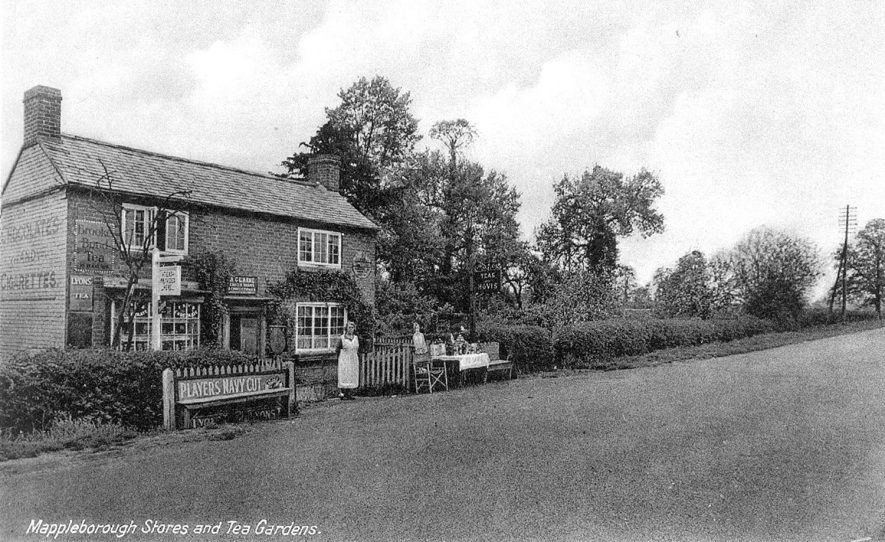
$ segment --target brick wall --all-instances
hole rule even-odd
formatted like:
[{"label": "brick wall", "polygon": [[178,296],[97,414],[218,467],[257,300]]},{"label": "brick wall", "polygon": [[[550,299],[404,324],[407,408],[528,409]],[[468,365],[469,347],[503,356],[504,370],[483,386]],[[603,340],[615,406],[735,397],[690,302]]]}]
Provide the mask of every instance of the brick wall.
[{"label": "brick wall", "polygon": [[[297,265],[297,249],[298,223],[246,215],[210,211],[203,209],[189,211],[189,254],[194,255],[202,251],[221,253],[235,262],[237,275],[257,277],[257,290],[260,295],[266,295],[268,285],[283,280],[285,275]],[[109,327],[106,291],[102,287],[102,278],[109,280],[124,275],[125,265],[114,256],[112,247],[102,247],[102,243],[110,243],[109,239],[102,237],[100,231],[105,219],[100,201],[90,200],[84,193],[71,193],[69,197],[70,212],[68,237],[70,272],[74,276],[89,275],[82,270],[82,265],[95,266],[93,341],[96,345],[107,344]],[[374,304],[375,283],[374,279],[375,257],[375,242],[371,234],[351,230],[342,232],[342,271],[354,274],[366,300]],[[150,279],[150,268],[148,264],[142,271],[142,280],[146,282]],[[87,251],[96,262],[84,262],[84,256]],[[194,278],[186,268],[183,273],[185,281]],[[131,203],[149,205],[147,201],[132,201]],[[74,269],[74,262],[79,260],[80,270]],[[83,248],[84,239],[91,248]]]},{"label": "brick wall", "polygon": [[3,205],[9,205],[24,197],[31,196],[52,188],[59,187],[63,184],[61,178],[46,156],[40,146],[32,146],[22,150],[8,183],[3,194]]},{"label": "brick wall", "polygon": [[[205,250],[224,254],[235,261],[238,275],[258,276],[258,291],[264,294],[268,285],[283,280],[286,274],[297,265],[298,223],[218,213],[196,212],[190,214],[190,250],[192,254]],[[358,275],[356,279],[368,303],[374,303],[374,290],[375,244],[373,235],[351,230],[343,232],[341,272]],[[317,229],[333,229],[311,225]],[[356,272],[353,264],[357,259]],[[364,265],[369,272],[363,272]],[[362,262],[363,257],[367,263]]]},{"label": "brick wall", "polygon": [[66,283],[65,266],[67,223],[66,201],[62,192],[57,192],[45,196],[16,204],[5,204],[0,215],[0,355],[5,356],[21,351],[64,345],[66,332],[65,310],[66,306]]},{"label": "brick wall", "polygon": [[53,137],[58,138],[60,134],[62,93],[57,89],[43,86],[35,86],[24,93],[24,147],[34,144],[41,137]]}]

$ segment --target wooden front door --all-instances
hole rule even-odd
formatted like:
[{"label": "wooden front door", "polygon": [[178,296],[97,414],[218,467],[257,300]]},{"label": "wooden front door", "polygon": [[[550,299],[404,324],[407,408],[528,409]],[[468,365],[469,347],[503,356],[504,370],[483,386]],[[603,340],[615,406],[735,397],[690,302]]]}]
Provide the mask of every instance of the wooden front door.
[{"label": "wooden front door", "polygon": [[244,354],[254,355],[258,353],[258,319],[251,317],[242,317],[240,320],[240,349]]}]

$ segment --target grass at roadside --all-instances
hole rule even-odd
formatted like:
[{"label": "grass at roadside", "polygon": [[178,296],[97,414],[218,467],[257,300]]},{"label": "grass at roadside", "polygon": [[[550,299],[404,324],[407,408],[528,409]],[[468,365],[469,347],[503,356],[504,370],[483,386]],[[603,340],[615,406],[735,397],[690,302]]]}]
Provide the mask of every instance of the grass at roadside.
[{"label": "grass at roadside", "polygon": [[50,430],[28,433],[14,434],[7,432],[0,433],[0,461],[28,457],[34,457],[42,453],[61,450],[102,449],[123,443],[136,437],[138,433],[116,424],[87,419],[75,419],[66,417],[55,420]]},{"label": "grass at roadside", "polygon": [[614,370],[638,368],[694,359],[705,359],[728,356],[767,349],[879,328],[883,327],[883,323],[873,320],[850,322],[844,325],[838,324],[805,328],[797,331],[773,332],[727,342],[719,342],[687,347],[679,347],[656,351],[641,355],[620,357],[583,368],[597,370]]},{"label": "grass at roadside", "polygon": [[247,426],[210,423],[198,429],[171,432],[160,429],[145,431],[136,431],[124,428],[117,424],[65,417],[55,421],[49,430],[29,433],[13,434],[7,431],[0,433],[0,463],[10,460],[36,457],[45,453],[83,450],[99,452],[128,445],[143,446],[162,446],[171,443],[179,444],[185,442],[208,440],[219,441],[233,440],[247,432]]}]

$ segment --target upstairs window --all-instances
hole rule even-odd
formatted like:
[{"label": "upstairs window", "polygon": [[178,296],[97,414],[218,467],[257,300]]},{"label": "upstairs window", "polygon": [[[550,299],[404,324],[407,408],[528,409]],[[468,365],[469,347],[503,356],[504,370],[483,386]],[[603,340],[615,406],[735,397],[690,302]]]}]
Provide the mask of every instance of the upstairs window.
[{"label": "upstairs window", "polygon": [[188,218],[187,214],[177,213],[167,218],[166,223],[166,251],[169,252],[186,254],[188,249],[187,244],[188,237],[187,233],[188,225]]},{"label": "upstairs window", "polygon": [[298,228],[298,263],[301,264],[341,268],[341,248],[342,238],[341,234],[329,231]]},{"label": "upstairs window", "polygon": [[[130,250],[137,250],[144,246],[146,237],[149,233],[154,220],[155,208],[130,205],[125,205],[122,212],[122,223],[125,243],[129,246]],[[151,241],[150,245],[152,248],[153,244]]]},{"label": "upstairs window", "polygon": [[[145,240],[155,226],[154,222],[157,211],[156,207],[149,207],[125,204],[122,211],[122,226],[124,241],[130,250],[141,250],[145,245]],[[188,252],[188,234],[189,218],[187,213],[176,212],[166,218],[166,252],[184,254]],[[148,248],[153,248],[155,244],[152,238],[149,243]]]}]

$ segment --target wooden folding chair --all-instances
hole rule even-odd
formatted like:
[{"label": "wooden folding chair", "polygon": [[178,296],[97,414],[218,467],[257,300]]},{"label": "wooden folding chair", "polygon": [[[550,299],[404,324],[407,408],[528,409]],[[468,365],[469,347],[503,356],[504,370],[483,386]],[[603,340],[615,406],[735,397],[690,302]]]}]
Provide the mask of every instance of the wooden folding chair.
[{"label": "wooden folding chair", "polygon": [[430,353],[420,354],[413,355],[413,371],[415,387],[415,393],[419,393],[425,389],[431,394],[435,388],[441,387],[445,390],[448,390],[448,386],[446,366],[445,362],[441,360],[434,360],[432,356],[439,354],[432,345]]},{"label": "wooden folding chair", "polygon": [[430,392],[432,392],[435,386],[440,385],[446,391],[448,390],[447,369],[446,361],[441,360],[434,360],[432,357],[428,365],[428,371],[430,383]]}]

